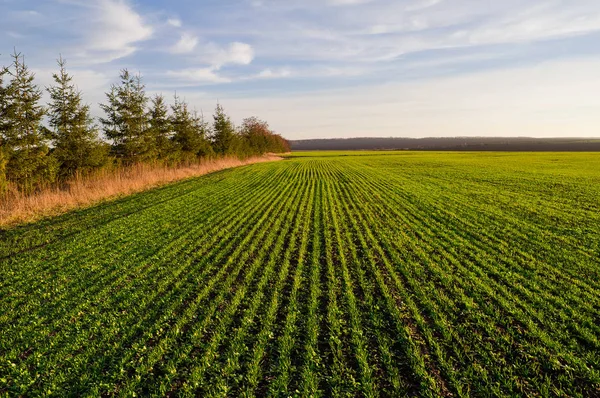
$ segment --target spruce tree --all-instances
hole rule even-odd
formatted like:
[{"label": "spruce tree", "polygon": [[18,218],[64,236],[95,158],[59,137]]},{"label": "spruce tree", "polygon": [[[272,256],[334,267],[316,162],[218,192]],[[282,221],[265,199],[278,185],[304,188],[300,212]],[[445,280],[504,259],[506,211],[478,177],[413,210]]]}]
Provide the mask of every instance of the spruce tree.
[{"label": "spruce tree", "polygon": [[193,122],[196,133],[200,138],[200,144],[195,152],[198,157],[210,157],[214,156],[214,151],[209,139],[210,131],[209,123],[205,121],[203,114],[198,115],[198,111],[194,110],[192,117]]},{"label": "spruce tree", "polygon": [[6,153],[5,154],[6,148],[5,147],[3,130],[5,125],[5,116],[7,104],[6,91],[7,91],[4,85],[4,77],[8,71],[5,67],[0,67],[0,195],[5,191],[7,186],[6,177],[6,167],[8,159]]},{"label": "spruce tree", "polygon": [[3,91],[4,102],[1,129],[2,141],[8,156],[7,171],[7,178],[17,183],[25,191],[29,192],[41,184],[54,181],[58,170],[58,164],[55,158],[49,155],[49,149],[41,122],[47,111],[40,103],[42,92],[34,83],[34,75],[25,64],[23,55],[14,52],[12,68],[7,73],[12,79]]},{"label": "spruce tree", "polygon": [[7,121],[6,116],[8,105],[8,96],[7,98],[8,90],[4,85],[4,79],[8,72],[8,68],[0,66],[0,145],[3,144],[2,140],[4,136],[3,132],[7,127]]},{"label": "spruce tree", "polygon": [[8,160],[4,152],[4,147],[0,143],[0,197],[5,192],[7,188],[6,171],[6,167]]},{"label": "spruce tree", "polygon": [[147,161],[156,159],[156,147],[149,130],[149,122],[146,107],[148,100],[142,80],[140,76],[132,76],[126,68],[120,74],[121,81],[119,85],[112,85],[110,92],[106,93],[108,103],[100,105],[107,117],[99,119],[103,126],[105,135],[113,142],[113,154],[126,163],[131,163],[139,161]]},{"label": "spruce tree", "polygon": [[187,161],[192,161],[201,156],[206,156],[212,154],[212,149],[207,139],[207,126],[201,117],[194,113],[190,112],[188,105],[185,101],[180,100],[176,95],[172,108],[171,125],[174,133],[173,140],[177,147],[181,155],[182,160]]},{"label": "spruce tree", "polygon": [[149,128],[148,135],[154,143],[157,158],[161,160],[173,160],[173,147],[171,139],[172,133],[171,123],[168,112],[168,106],[163,95],[155,95],[151,100],[151,106],[148,114],[149,122]]},{"label": "spruce tree", "polygon": [[225,154],[231,154],[233,150],[233,146],[236,135],[235,128],[230,118],[225,112],[222,106],[218,104],[215,110],[213,128],[213,134],[212,138],[214,151],[218,154],[224,155]]},{"label": "spruce tree", "polygon": [[60,176],[65,177],[71,176],[78,172],[85,172],[105,165],[108,159],[106,145],[99,140],[97,127],[93,123],[89,110],[89,105],[83,103],[82,96],[73,83],[73,77],[66,72],[66,62],[61,57],[58,61],[60,71],[52,75],[56,85],[47,88],[51,101],[48,106],[49,123],[54,147],[53,153],[60,165]]}]

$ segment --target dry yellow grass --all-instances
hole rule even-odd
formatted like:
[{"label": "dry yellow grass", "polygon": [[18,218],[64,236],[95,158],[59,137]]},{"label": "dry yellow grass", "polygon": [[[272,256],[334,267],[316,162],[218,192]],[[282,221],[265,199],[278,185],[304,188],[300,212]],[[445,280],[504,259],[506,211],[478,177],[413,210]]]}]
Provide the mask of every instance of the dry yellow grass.
[{"label": "dry yellow grass", "polygon": [[12,191],[0,199],[0,227],[7,227],[23,223],[34,221],[43,217],[60,214],[73,209],[89,206],[104,200],[139,192],[172,182],[203,175],[220,170],[256,163],[280,160],[283,158],[273,154],[268,154],[263,156],[241,160],[235,157],[207,160],[202,160],[197,163],[178,167],[168,167],[163,165],[139,164],[129,167],[102,171],[89,176],[74,178],[66,183],[59,187],[49,187],[31,195],[26,195],[16,191]]}]

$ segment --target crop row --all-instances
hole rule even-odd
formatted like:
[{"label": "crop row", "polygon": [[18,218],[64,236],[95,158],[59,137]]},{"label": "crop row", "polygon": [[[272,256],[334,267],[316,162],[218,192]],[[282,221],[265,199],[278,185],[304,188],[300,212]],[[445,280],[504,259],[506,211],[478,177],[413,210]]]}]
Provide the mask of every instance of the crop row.
[{"label": "crop row", "polygon": [[[399,153],[395,154],[335,157],[315,154],[218,173],[2,233],[0,252],[0,394],[74,396],[405,396],[600,396],[600,267],[600,189],[592,184],[598,178],[586,165],[597,160],[589,155],[508,155]],[[564,163],[564,170],[556,167],[556,158]]]}]

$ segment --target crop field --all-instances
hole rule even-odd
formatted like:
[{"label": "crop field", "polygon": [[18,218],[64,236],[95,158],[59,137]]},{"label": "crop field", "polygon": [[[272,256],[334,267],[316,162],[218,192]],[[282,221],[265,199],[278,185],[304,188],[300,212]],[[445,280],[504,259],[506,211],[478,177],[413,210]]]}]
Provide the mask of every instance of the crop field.
[{"label": "crop field", "polygon": [[281,161],[226,170],[13,229],[0,231],[0,396],[361,396],[370,397],[407,396],[535,396],[600,397],[600,154],[530,153],[315,152],[295,154]]}]

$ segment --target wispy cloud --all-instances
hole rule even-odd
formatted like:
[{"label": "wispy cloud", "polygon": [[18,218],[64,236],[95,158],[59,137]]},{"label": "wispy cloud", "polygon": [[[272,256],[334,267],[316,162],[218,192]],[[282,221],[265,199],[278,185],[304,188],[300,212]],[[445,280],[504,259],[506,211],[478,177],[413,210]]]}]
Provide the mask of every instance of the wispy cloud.
[{"label": "wispy cloud", "polygon": [[[311,14],[317,10],[316,3],[311,1],[300,2],[290,1],[283,5],[272,2],[263,7],[269,9],[268,16],[275,21],[275,28],[256,32],[263,42],[262,51],[272,55],[305,61],[379,62],[392,60],[407,54],[449,48],[469,48],[497,44],[519,44],[600,32],[600,6],[596,1],[576,0],[569,2],[522,1],[510,0],[499,2],[475,2],[468,0],[385,1],[380,0],[367,3],[351,2],[352,7],[319,8],[320,14]],[[309,17],[297,18],[293,15],[304,15],[297,10],[302,9]],[[242,27],[252,32],[251,25]],[[281,34],[273,34],[271,30],[277,30]]]},{"label": "wispy cloud", "polygon": [[186,82],[201,83],[227,83],[231,81],[231,79],[221,76],[219,76],[216,69],[212,67],[205,68],[191,68],[175,71],[167,71],[167,76],[172,77],[178,80]]},{"label": "wispy cloud", "polygon": [[[600,75],[596,72],[600,67],[600,59],[590,62],[587,58],[568,61],[550,62],[534,66],[510,68],[506,70],[482,72],[471,75],[437,78],[431,80],[325,90],[292,96],[284,95],[260,98],[223,96],[219,99],[236,115],[257,114],[269,120],[272,127],[295,138],[383,136],[403,136],[414,137],[439,136],[598,136],[597,127],[600,123],[600,95]],[[190,93],[187,97],[196,105],[206,107],[210,105],[210,97],[195,97]]]},{"label": "wispy cloud", "polygon": [[130,55],[137,50],[137,44],[150,38],[153,32],[152,26],[127,3],[123,0],[100,0],[95,3],[89,3],[86,26],[88,25],[85,55],[95,60],[102,60],[107,62]]},{"label": "wispy cloud", "polygon": [[268,68],[263,70],[256,75],[257,78],[267,79],[282,78],[288,77],[292,75],[292,71],[288,68],[274,69]]},{"label": "wispy cloud", "polygon": [[[583,120],[593,120],[582,110],[594,106],[598,90],[577,78],[600,58],[600,3],[596,0],[511,0],[478,2],[469,0],[265,0],[144,2],[133,0],[0,0],[0,64],[10,62],[7,55],[16,46],[36,70],[40,81],[47,82],[59,53],[68,60],[76,79],[81,78],[91,102],[99,100],[124,67],[143,73],[150,89],[183,90],[190,99],[202,89],[202,98],[229,99],[240,112],[260,107],[278,110],[271,115],[284,133],[333,135],[338,130],[349,134],[368,133],[361,127],[364,120],[378,116],[377,131],[387,134],[416,134],[417,129],[433,133],[440,113],[447,124],[453,123],[456,133],[475,129],[462,119],[477,104],[477,122],[496,121],[498,131],[509,131],[510,112],[519,112],[508,99],[511,78],[530,91],[563,98],[563,114]],[[534,118],[544,114],[544,105],[558,113],[558,106],[520,90],[513,103],[523,100],[523,124],[543,128]],[[548,68],[556,73],[537,80],[531,71],[541,75]],[[352,112],[351,123],[344,122],[343,112]],[[430,121],[418,121],[411,115],[418,115]],[[478,85],[485,88],[486,95],[477,92]],[[395,95],[398,90],[403,92],[400,101]],[[550,93],[538,84],[553,88]],[[299,112],[312,113],[309,118]]]},{"label": "wispy cloud", "polygon": [[207,46],[205,50],[208,52],[208,59],[215,67],[221,67],[228,64],[247,65],[253,61],[254,57],[254,50],[252,46],[248,44],[240,42],[233,42],[224,48],[220,48],[214,45]]},{"label": "wispy cloud", "polygon": [[334,5],[342,6],[355,5],[369,3],[373,1],[374,0],[328,0],[328,3]]},{"label": "wispy cloud", "polygon": [[[224,47],[219,46],[214,43],[210,43],[200,46],[199,55],[195,58],[197,63],[203,64],[206,66],[198,67],[186,68],[179,70],[169,70],[167,73],[168,76],[177,78],[180,82],[195,83],[226,83],[234,81],[234,79],[220,74],[221,69],[227,66],[234,65],[248,65],[254,60],[254,52],[253,47],[245,43],[238,42],[234,42]],[[197,47],[198,41],[196,37],[189,37],[183,43],[179,42],[173,52],[180,53],[191,53]]]},{"label": "wispy cloud", "polygon": [[197,36],[188,33],[184,33],[170,51],[176,54],[183,54],[192,52],[198,44],[199,40]]},{"label": "wispy cloud", "polygon": [[167,20],[167,24],[174,27],[182,27],[182,22],[180,19],[176,18],[170,18]]}]

